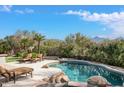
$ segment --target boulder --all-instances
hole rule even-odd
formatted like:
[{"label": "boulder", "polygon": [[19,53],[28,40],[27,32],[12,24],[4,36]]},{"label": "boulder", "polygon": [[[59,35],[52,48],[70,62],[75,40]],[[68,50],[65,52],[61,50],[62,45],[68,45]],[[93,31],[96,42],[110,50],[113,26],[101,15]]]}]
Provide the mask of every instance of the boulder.
[{"label": "boulder", "polygon": [[63,83],[65,82],[61,82],[63,78],[63,76],[64,76],[66,75],[62,72],[58,73],[55,75],[55,82],[58,83]]},{"label": "boulder", "polygon": [[44,80],[42,81],[49,82],[49,78],[48,77],[41,80]]},{"label": "boulder", "polygon": [[68,75],[67,77],[63,72],[60,72],[52,76],[48,79],[48,78],[43,79],[43,80],[48,82],[51,83],[55,84],[58,83],[65,83],[69,81]]},{"label": "boulder", "polygon": [[58,83],[64,83],[69,81],[69,79],[67,75],[66,75],[62,72],[59,73],[52,77],[55,77],[55,82]]},{"label": "boulder", "polygon": [[41,67],[43,68],[49,68],[49,66],[48,65],[44,65],[44,66]]},{"label": "boulder", "polygon": [[54,75],[49,78],[49,82],[52,83],[57,83],[58,81],[56,79],[58,75],[58,73]]},{"label": "boulder", "polygon": [[64,82],[66,83],[57,83],[53,86],[56,87],[68,87],[68,82]]},{"label": "boulder", "polygon": [[100,76],[92,76],[87,80],[87,84],[89,84],[86,86],[91,87],[104,87],[111,86],[111,85],[104,77]]},{"label": "boulder", "polygon": [[64,75],[63,75],[61,79],[62,84],[63,83],[66,82],[70,81],[69,80],[68,76]]}]

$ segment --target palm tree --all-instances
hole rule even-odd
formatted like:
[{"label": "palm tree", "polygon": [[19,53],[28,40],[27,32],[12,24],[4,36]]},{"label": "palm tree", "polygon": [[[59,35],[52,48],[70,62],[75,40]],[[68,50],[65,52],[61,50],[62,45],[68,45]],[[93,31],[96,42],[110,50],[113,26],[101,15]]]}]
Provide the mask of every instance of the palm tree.
[{"label": "palm tree", "polygon": [[26,48],[28,45],[29,40],[27,38],[24,38],[20,40],[22,41],[20,42],[23,49],[24,48],[25,51],[26,49]]},{"label": "palm tree", "polygon": [[44,40],[45,36],[43,36],[40,34],[36,33],[34,39],[35,40],[36,40],[38,45],[37,46],[38,52],[40,55],[40,45],[42,40]]}]

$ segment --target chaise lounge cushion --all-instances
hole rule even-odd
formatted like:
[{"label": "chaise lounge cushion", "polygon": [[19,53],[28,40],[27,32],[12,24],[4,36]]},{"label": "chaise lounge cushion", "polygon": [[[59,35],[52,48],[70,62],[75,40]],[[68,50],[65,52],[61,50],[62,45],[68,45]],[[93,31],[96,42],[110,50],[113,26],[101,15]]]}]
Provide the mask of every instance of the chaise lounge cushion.
[{"label": "chaise lounge cushion", "polygon": [[0,74],[6,73],[7,70],[1,66],[0,67]]},{"label": "chaise lounge cushion", "polygon": [[32,74],[33,68],[25,67],[13,68],[15,69],[8,70],[5,68],[1,66],[0,67],[0,75],[6,78],[6,81],[9,81],[12,77],[14,80],[14,84],[15,82],[16,77],[21,75],[26,74],[27,77],[27,74],[31,74],[31,78],[32,76]]},{"label": "chaise lounge cushion", "polygon": [[14,74],[16,75],[20,75],[29,73],[33,71],[33,69],[28,67],[18,67],[20,68],[16,68],[9,71],[16,73]]}]

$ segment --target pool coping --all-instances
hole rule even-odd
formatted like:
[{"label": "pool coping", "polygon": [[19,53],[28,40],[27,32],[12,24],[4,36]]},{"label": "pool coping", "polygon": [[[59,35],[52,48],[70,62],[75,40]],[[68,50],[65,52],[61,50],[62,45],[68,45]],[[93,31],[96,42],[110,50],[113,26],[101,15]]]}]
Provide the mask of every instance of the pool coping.
[{"label": "pool coping", "polygon": [[78,62],[78,63],[91,65],[98,66],[102,67],[110,71],[124,75],[124,69],[122,68],[117,67],[104,64],[92,62],[92,61],[81,60],[73,59],[63,58],[58,60],[61,62],[70,62],[71,60],[71,64],[73,61],[73,63]]}]

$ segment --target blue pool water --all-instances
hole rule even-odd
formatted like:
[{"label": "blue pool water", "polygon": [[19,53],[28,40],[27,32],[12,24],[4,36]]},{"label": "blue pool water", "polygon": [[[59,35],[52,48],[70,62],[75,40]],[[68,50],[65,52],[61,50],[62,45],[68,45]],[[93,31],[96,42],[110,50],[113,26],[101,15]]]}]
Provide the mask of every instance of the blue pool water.
[{"label": "blue pool water", "polygon": [[51,64],[50,67],[56,67],[61,69],[66,73],[64,74],[68,75],[69,79],[73,81],[82,82],[86,82],[89,77],[91,76],[98,75],[102,76],[108,80],[113,86],[123,86],[124,80],[124,75],[110,71],[109,71],[104,68],[97,66],[85,64],[86,65],[82,64],[68,63],[62,63],[60,64]]}]

